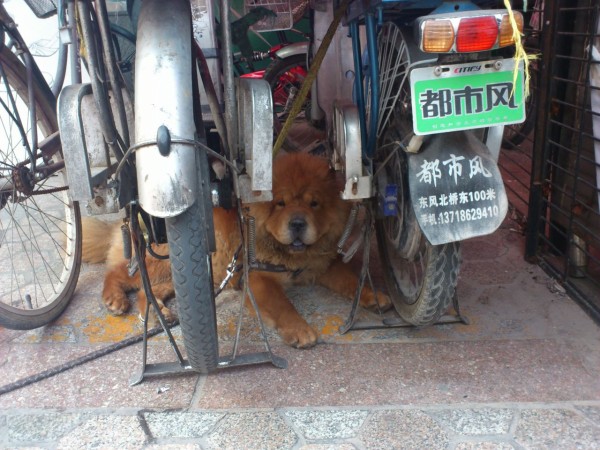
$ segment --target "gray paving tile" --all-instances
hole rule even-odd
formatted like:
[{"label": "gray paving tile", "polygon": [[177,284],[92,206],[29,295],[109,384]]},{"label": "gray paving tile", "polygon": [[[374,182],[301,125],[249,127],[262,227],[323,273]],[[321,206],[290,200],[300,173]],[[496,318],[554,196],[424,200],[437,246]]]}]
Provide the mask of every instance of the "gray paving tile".
[{"label": "gray paving tile", "polygon": [[428,414],[440,421],[440,423],[450,428],[454,433],[469,435],[487,435],[504,434],[508,433],[514,414],[513,410],[505,409],[481,408],[483,409],[467,409],[443,410],[428,412]]},{"label": "gray paving tile", "polygon": [[229,449],[233,450],[246,449],[280,450],[289,449],[295,444],[298,438],[294,432],[276,412],[244,412],[229,414],[220,422],[216,429],[209,434],[205,439],[210,449],[221,450]]},{"label": "gray paving tile", "polygon": [[44,414],[27,414],[10,416],[6,418],[7,430],[8,438],[10,443],[25,442],[34,442],[55,440],[74,428],[81,422],[84,415],[75,413],[67,413],[53,412]]},{"label": "gray paving tile", "polygon": [[583,449],[587,450],[600,449],[600,428],[590,426],[587,420],[572,411],[564,409],[534,409],[521,411],[520,418],[515,434],[515,441],[529,449]]},{"label": "gray paving tile", "polygon": [[461,442],[457,444],[454,448],[454,450],[512,450],[516,448],[510,443],[500,442],[493,442],[485,441],[483,442]]},{"label": "gray paving tile", "polygon": [[364,444],[367,449],[380,449],[384,450],[399,449],[406,450],[413,449],[417,450],[426,449],[431,450],[447,448],[449,441],[448,435],[432,418],[420,411],[408,410],[397,410],[395,411],[379,411],[373,414],[363,426],[358,437]]},{"label": "gray paving tile", "polygon": [[105,416],[93,416],[60,439],[58,443],[58,448],[65,449],[106,448],[106,449],[115,448],[131,450],[142,448],[146,441],[146,436],[139,422],[138,417],[133,415],[127,416],[107,415]]},{"label": "gray paving tile", "polygon": [[224,417],[225,413],[164,411],[166,412],[145,412],[143,415],[151,433],[153,438],[198,438],[202,436],[212,429],[220,419]]},{"label": "gray paving tile", "polygon": [[584,406],[578,405],[574,407],[583,414],[589,419],[597,426],[600,426],[600,406]]},{"label": "gray paving tile", "polygon": [[288,411],[284,412],[285,417],[302,433],[305,438],[310,440],[325,439],[341,439],[354,437],[368,415],[368,411],[361,410],[351,411],[330,410],[326,411],[316,410],[311,411]]},{"label": "gray paving tile", "polygon": [[144,446],[144,450],[202,450],[201,444],[185,443],[168,444],[166,443],[157,443]]},{"label": "gray paving tile", "polygon": [[334,443],[330,444],[308,444],[300,446],[297,450],[356,450],[356,447],[354,445],[347,443]]}]

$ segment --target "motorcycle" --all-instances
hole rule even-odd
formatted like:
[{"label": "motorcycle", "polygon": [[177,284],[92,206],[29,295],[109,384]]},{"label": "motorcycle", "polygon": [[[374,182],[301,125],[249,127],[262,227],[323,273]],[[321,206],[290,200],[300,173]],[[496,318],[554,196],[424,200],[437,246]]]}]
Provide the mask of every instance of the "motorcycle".
[{"label": "motorcycle", "polygon": [[342,49],[345,41],[351,41],[353,65],[328,61],[319,75],[318,93],[337,91],[334,86],[325,87],[335,75],[353,73],[351,80],[328,99],[319,98],[320,106],[330,112],[328,119],[334,138],[334,161],[345,172],[346,186],[342,195],[349,200],[372,199],[378,245],[388,292],[400,317],[409,324],[420,326],[435,323],[444,314],[455,297],[460,263],[460,241],[491,233],[499,227],[507,213],[508,203],[497,161],[502,139],[504,125],[522,122],[525,118],[523,60],[517,62],[510,54],[523,29],[523,18],[519,12],[491,8],[504,6],[497,2],[483,0],[461,1],[430,1],[349,2],[345,15],[350,37],[339,36],[335,46]]}]

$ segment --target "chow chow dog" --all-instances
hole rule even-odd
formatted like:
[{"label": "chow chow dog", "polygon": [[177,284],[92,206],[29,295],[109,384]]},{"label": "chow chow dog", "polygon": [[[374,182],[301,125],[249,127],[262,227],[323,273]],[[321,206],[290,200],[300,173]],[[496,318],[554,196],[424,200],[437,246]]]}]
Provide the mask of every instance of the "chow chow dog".
[{"label": "chow chow dog", "polygon": [[[320,284],[349,299],[353,298],[358,285],[358,278],[349,265],[343,263],[337,251],[337,246],[349,215],[349,204],[341,199],[339,187],[334,173],[325,159],[305,153],[294,153],[281,156],[275,160],[273,170],[273,201],[243,205],[244,214],[254,217],[256,230],[256,260],[268,266],[285,267],[283,272],[252,270],[249,276],[249,286],[255,297],[262,318],[268,326],[275,328],[288,345],[299,348],[307,348],[317,344],[318,334],[298,313],[286,295],[285,287],[294,284]],[[102,297],[107,309],[114,314],[123,314],[128,308],[127,291],[138,289],[138,309],[145,312],[146,298],[142,288],[139,272],[130,277],[127,269],[128,261],[123,256],[122,237],[118,227],[89,218],[84,224],[84,259],[89,262],[106,261],[106,273]],[[213,277],[216,283],[224,278],[226,269],[241,241],[236,210],[213,209],[217,251],[212,255]],[[147,255],[146,262],[153,290],[162,312],[169,320],[174,317],[163,302],[174,295],[169,262]],[[388,309],[391,305],[389,298],[383,293],[376,294],[365,285],[360,300],[362,307]],[[168,254],[168,246],[163,244],[155,246],[154,251],[161,255]],[[109,249],[102,237],[110,234],[112,238]]]}]

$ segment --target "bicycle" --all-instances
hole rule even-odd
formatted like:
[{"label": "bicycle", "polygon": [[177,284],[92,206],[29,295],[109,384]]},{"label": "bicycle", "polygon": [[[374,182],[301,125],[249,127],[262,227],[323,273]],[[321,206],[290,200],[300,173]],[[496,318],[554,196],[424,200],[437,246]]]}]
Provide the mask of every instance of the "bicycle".
[{"label": "bicycle", "polygon": [[56,118],[56,100],[20,34],[14,22],[0,1],[0,29],[4,39],[0,51],[0,118],[5,136],[5,144],[0,152],[0,257],[3,261],[0,275],[4,281],[0,287],[0,325],[17,329],[31,329],[45,325],[60,315],[70,300],[76,285],[81,261],[81,234],[79,205],[70,198]]},{"label": "bicycle", "polygon": [[[0,274],[4,281],[0,287],[0,326],[21,330],[38,328],[55,320],[68,305],[76,286],[81,264],[81,232],[79,203],[71,198],[58,128],[56,95],[64,85],[67,63],[67,44],[60,45],[56,71],[50,87],[12,18],[0,0],[0,32],[3,38],[0,47],[0,119],[6,142],[0,150],[0,257],[4,262]],[[121,70],[126,73],[132,69],[131,33],[121,27],[112,26],[111,34]],[[66,25],[67,3],[51,1],[30,0],[26,3],[38,18],[59,17],[59,27]],[[71,59],[72,67],[71,82],[80,82],[79,55],[73,50]],[[130,47],[126,53],[119,43],[128,42]]]}]

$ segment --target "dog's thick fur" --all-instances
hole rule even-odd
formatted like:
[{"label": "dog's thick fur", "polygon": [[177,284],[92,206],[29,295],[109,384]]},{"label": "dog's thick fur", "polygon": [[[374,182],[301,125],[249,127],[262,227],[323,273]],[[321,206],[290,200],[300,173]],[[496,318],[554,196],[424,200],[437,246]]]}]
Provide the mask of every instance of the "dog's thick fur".
[{"label": "dog's thick fur", "polygon": [[[300,283],[318,283],[348,298],[352,298],[358,285],[358,279],[349,266],[342,262],[337,252],[337,244],[348,218],[349,204],[341,200],[335,177],[326,160],[303,153],[281,156],[274,163],[273,202],[251,204],[244,208],[247,214],[254,217],[256,222],[256,255],[259,262],[287,267],[288,272],[250,271],[250,287],[256,299],[262,317],[269,326],[276,328],[285,342],[291,346],[303,348],[315,345],[319,335],[298,313],[285,294],[285,285]],[[122,257],[122,238],[118,228],[95,220],[85,220],[84,225],[84,257],[86,261],[97,261],[102,259],[103,246],[92,247],[99,237],[112,234],[111,246],[106,255],[107,268],[103,292],[103,299],[108,309],[115,314],[122,314],[128,307],[126,291],[141,288],[139,273],[130,278],[127,271],[128,261]],[[218,283],[224,278],[226,268],[239,245],[240,239],[236,213],[219,208],[213,210],[217,251],[212,257],[214,281]],[[174,294],[168,260],[158,260],[148,255],[146,260],[154,292],[164,314],[171,318],[171,312],[162,303]],[[390,305],[390,299],[382,293],[377,296],[366,286],[361,295],[361,304],[367,308],[380,307],[386,310]],[[144,312],[146,299],[142,289],[138,294],[138,308]],[[168,254],[167,245],[160,245],[154,250],[161,254]]]}]

